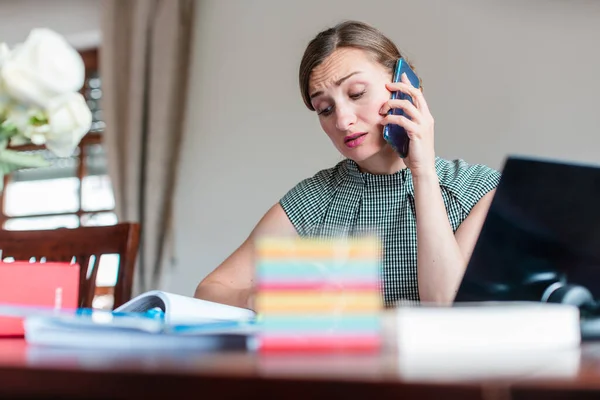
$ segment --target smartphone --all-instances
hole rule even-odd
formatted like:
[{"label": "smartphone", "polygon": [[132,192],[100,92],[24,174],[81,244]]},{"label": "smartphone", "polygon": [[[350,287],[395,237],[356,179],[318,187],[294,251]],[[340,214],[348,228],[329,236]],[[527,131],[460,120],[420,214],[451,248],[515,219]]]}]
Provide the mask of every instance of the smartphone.
[{"label": "smartphone", "polygon": [[[389,124],[384,126],[383,134],[384,138],[398,153],[403,159],[408,155],[409,145],[409,138],[404,128],[395,124]],[[403,73],[406,73],[407,76],[412,85],[416,88],[420,88],[420,83],[418,77],[403,58],[399,58],[396,63],[393,76],[393,82],[399,82]],[[412,104],[412,99],[409,95],[399,91],[391,93],[391,99],[404,99],[409,100]],[[391,109],[387,114],[404,115],[404,111],[401,109]]]}]

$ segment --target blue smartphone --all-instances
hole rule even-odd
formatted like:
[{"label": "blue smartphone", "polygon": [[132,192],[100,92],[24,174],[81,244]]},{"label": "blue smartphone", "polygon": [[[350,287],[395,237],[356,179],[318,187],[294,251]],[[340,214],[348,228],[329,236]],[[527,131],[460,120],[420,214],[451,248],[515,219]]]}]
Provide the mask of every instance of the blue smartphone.
[{"label": "blue smartphone", "polygon": [[[403,159],[408,155],[409,145],[409,138],[404,128],[395,124],[389,124],[384,126],[383,134],[384,138],[398,153]],[[419,79],[409,65],[403,58],[399,58],[396,63],[393,76],[393,82],[399,82],[403,73],[406,73],[407,76],[412,85],[416,88],[420,87]],[[412,104],[412,99],[409,95],[399,91],[391,93],[391,99],[404,99],[409,100]],[[401,109],[391,109],[387,114],[404,115],[404,111]]]}]

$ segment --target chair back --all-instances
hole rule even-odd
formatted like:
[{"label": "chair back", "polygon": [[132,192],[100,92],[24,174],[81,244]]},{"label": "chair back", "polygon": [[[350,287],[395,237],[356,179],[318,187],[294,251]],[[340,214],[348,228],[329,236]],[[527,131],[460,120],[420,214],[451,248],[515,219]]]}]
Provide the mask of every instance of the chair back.
[{"label": "chair back", "polygon": [[80,266],[79,291],[79,307],[92,307],[96,288],[96,281],[100,258],[104,254],[119,254],[119,263],[116,283],[114,289],[114,297],[113,308],[117,307],[130,299],[132,291],[134,272],[138,250],[140,233],[139,224],[126,222],[110,226],[102,226],[26,231],[0,230],[0,250],[2,254],[1,259],[9,257],[19,261],[25,261],[35,258],[38,262],[43,258],[48,262],[77,262]]}]

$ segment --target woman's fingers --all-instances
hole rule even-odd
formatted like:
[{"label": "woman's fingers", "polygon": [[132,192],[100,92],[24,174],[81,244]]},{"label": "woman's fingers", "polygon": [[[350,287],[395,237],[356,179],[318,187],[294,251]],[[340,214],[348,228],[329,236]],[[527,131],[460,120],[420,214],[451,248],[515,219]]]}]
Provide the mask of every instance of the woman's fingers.
[{"label": "woman's fingers", "polygon": [[419,110],[408,100],[393,99],[386,101],[380,110],[380,114],[385,115],[392,109],[402,109],[405,115],[415,122],[419,123],[421,119],[421,114]]},{"label": "woman's fingers", "polygon": [[419,125],[404,116],[398,115],[388,115],[380,122],[384,125],[393,124],[398,125],[404,128],[411,139],[416,136],[421,137],[420,131],[419,129]]},{"label": "woman's fingers", "polygon": [[403,74],[400,82],[392,82],[386,84],[387,89],[391,91],[400,91],[410,96],[416,108],[424,112],[429,112],[428,106],[421,89],[414,87],[409,80],[405,73]]}]

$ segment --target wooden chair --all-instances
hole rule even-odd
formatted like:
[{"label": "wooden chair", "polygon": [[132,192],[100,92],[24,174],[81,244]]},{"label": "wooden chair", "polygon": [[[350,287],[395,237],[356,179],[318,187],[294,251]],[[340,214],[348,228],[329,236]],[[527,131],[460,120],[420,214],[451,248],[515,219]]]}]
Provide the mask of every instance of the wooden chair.
[{"label": "wooden chair", "polygon": [[130,299],[132,290],[135,264],[138,250],[140,231],[138,223],[121,223],[112,226],[82,227],[72,229],[62,228],[51,230],[18,231],[0,230],[0,249],[2,253],[2,259],[10,257],[20,261],[27,261],[33,257],[39,261],[42,257],[48,262],[77,262],[81,267],[79,287],[79,307],[91,307],[94,298],[99,261],[102,254],[119,254],[119,265],[116,284],[114,290],[114,298],[113,309]]}]

